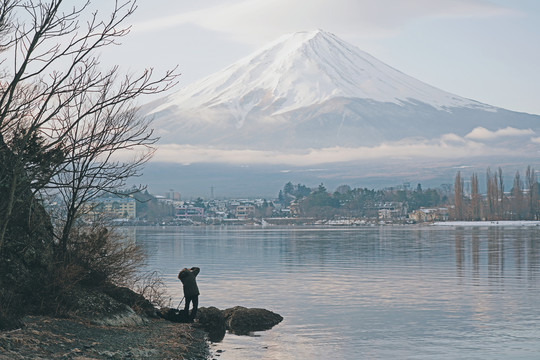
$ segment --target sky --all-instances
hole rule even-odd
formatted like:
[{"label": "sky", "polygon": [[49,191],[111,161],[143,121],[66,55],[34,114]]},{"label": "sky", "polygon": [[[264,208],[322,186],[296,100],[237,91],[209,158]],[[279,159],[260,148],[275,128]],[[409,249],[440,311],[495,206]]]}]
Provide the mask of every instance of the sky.
[{"label": "sky", "polygon": [[[222,69],[284,34],[308,30],[321,29],[334,34],[400,71],[448,92],[485,103],[515,111],[540,114],[540,1],[534,0],[261,0],[209,0],[205,1],[173,0],[139,0],[137,12],[125,22],[132,26],[131,33],[123,39],[121,46],[107,49],[102,55],[102,64],[107,65],[120,64],[132,72],[152,66],[158,73],[177,66],[181,75],[177,89]],[[109,0],[94,0],[91,6],[106,14],[113,2]]]}]

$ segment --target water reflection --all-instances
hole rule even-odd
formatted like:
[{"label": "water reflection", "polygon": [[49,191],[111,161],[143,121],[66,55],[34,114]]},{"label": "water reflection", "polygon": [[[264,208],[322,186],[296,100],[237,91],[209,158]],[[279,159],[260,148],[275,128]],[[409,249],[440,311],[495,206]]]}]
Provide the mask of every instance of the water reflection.
[{"label": "water reflection", "polygon": [[534,281],[538,275],[539,263],[538,229],[510,228],[501,228],[482,229],[476,228],[469,229],[457,228],[454,234],[455,242],[455,260],[457,277],[463,278],[469,264],[468,258],[470,253],[470,265],[472,269],[472,278],[480,279],[483,262],[488,262],[486,267],[489,283],[495,285],[504,283],[506,276],[514,276],[519,279],[525,277],[524,272],[527,268],[527,278]]},{"label": "water reflection", "polygon": [[479,229],[475,228],[473,228],[471,234],[472,240],[471,248],[472,246],[471,252],[472,256],[473,268],[473,277],[476,281],[477,280],[479,279],[480,271],[480,250]]},{"label": "water reflection", "polygon": [[457,275],[460,280],[463,278],[463,268],[465,259],[465,246],[464,235],[462,231],[458,230],[455,235],[455,245],[456,263]]},{"label": "water reflection", "polygon": [[258,338],[245,338],[227,335],[220,347],[227,350],[220,359],[262,358],[271,359],[307,358],[312,359],[461,358],[528,358],[540,352],[536,322],[540,317],[537,302],[540,292],[538,281],[539,262],[538,228],[467,228],[405,227],[346,228],[342,229],[275,228],[141,228],[136,230],[136,238],[150,253],[148,268],[162,271],[174,300],[181,300],[181,288],[176,277],[179,267],[200,265],[201,306],[231,307],[237,305],[266,308],[285,316],[284,322]]}]

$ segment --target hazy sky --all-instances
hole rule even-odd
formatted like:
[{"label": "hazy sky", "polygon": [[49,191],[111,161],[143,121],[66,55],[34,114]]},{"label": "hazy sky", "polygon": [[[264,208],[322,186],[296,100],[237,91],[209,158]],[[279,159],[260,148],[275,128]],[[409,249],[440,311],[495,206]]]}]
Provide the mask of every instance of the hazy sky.
[{"label": "hazy sky", "polygon": [[[127,22],[133,26],[131,34],[123,40],[123,45],[103,54],[103,62],[108,65],[119,63],[134,70],[151,66],[161,70],[178,65],[182,75],[179,86],[186,85],[227,66],[281,35],[304,30],[322,29],[334,34],[403,72],[440,89],[492,105],[518,111],[540,114],[540,1],[534,0],[262,0],[209,0],[205,1],[171,0],[138,0],[139,10]],[[105,10],[111,6],[112,0],[96,0],[92,6]]]}]

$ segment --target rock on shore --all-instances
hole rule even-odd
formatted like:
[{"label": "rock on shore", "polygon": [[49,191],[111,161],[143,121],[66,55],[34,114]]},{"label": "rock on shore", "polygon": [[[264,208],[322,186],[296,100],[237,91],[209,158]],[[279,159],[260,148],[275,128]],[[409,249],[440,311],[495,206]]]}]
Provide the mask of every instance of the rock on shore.
[{"label": "rock on shore", "polygon": [[257,331],[263,331],[268,330],[282,321],[283,317],[269,310],[257,308],[248,308],[238,306],[224,310],[220,310],[214,307],[204,308],[199,308],[198,323],[204,330],[208,332],[210,340],[214,342],[222,340],[225,334],[226,330],[238,335],[245,335]]}]

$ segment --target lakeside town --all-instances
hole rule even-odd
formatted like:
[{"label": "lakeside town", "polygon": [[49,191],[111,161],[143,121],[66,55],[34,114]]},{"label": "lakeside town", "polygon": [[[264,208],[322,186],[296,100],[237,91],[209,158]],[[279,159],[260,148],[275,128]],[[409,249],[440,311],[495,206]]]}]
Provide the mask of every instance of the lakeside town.
[{"label": "lakeside town", "polygon": [[152,194],[145,190],[134,188],[117,192],[113,195],[98,197],[87,203],[82,219],[88,222],[104,219],[120,224],[135,225],[311,225],[346,226],[423,223],[427,222],[468,221],[539,220],[540,216],[540,189],[535,170],[529,165],[523,178],[516,172],[510,190],[506,192],[502,170],[493,172],[488,168],[486,172],[486,189],[484,193],[480,193],[479,178],[475,172],[466,180],[459,170],[452,184],[443,184],[436,188],[423,189],[419,182],[416,186],[406,183],[378,190],[363,188],[352,188],[348,185],[342,185],[331,191],[322,183],[315,187],[289,182],[284,185],[275,198],[233,199],[206,199],[199,197],[195,199],[184,199],[179,191],[170,190],[162,194]]},{"label": "lakeside town", "polygon": [[[345,225],[399,224],[435,221],[445,221],[449,219],[448,206],[410,208],[409,201],[394,201],[390,198],[406,190],[407,185],[379,191],[363,189],[363,191],[371,194],[372,201],[367,201],[353,209],[345,209],[346,199],[336,203],[334,198],[352,191],[349,186],[342,186],[331,195],[322,184],[317,188],[311,189],[304,186],[288,183],[275,199],[256,198],[250,199],[206,199],[200,198],[183,200],[180,192],[172,190],[161,194],[151,194],[147,191],[124,191],[114,195],[99,197],[90,202],[83,219],[90,222],[101,219],[124,225],[159,225],[163,226],[194,225],[324,225],[334,226]],[[426,194],[433,196],[431,189]]]},{"label": "lakeside town", "polygon": [[274,199],[257,198],[251,199],[183,199],[180,192],[171,190],[161,194],[151,194],[145,190],[135,189],[120,191],[113,195],[97,198],[88,203],[83,220],[90,222],[102,219],[124,225],[261,225],[310,225],[349,226],[424,223],[428,222],[467,221],[537,220],[540,207],[538,192],[539,187],[532,169],[528,168],[525,184],[517,172],[512,189],[505,192],[502,172],[487,173],[487,191],[483,194],[479,193],[478,176],[473,173],[466,187],[459,171],[453,184],[446,184],[434,189],[423,189],[421,183],[413,187],[408,183],[379,190],[372,190],[364,188],[352,188],[348,185],[341,186],[330,192],[322,183],[314,188],[288,182]]}]

